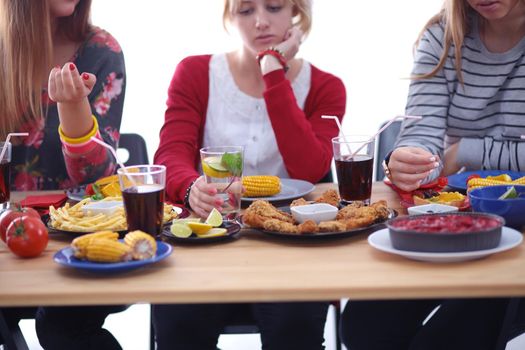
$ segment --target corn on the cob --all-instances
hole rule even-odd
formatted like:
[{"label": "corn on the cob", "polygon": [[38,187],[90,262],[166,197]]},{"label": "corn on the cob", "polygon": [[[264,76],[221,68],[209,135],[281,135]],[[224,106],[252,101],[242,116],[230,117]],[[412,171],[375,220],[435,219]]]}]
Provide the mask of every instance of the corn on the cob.
[{"label": "corn on the cob", "polygon": [[124,238],[126,244],[131,247],[132,251],[132,255],[133,259],[138,260],[148,259],[154,257],[156,253],[157,249],[157,245],[155,239],[150,235],[140,230],[136,230],[128,233]]},{"label": "corn on the cob", "polygon": [[512,181],[512,185],[513,184],[525,185],[525,176],[524,176],[522,177],[521,177]]},{"label": "corn on the cob", "polygon": [[87,234],[83,235],[76,238],[72,241],[71,245],[73,248],[75,257],[81,259],[86,258],[86,248],[89,244],[91,240],[95,238],[112,240],[117,242],[118,237],[118,233],[110,231],[100,231],[95,233]]},{"label": "corn on the cob", "polygon": [[118,262],[127,261],[131,260],[132,256],[132,251],[130,247],[124,243],[117,241],[108,239],[100,238],[95,238],[91,240],[86,248],[86,257],[89,261],[98,262]]},{"label": "corn on the cob", "polygon": [[271,196],[277,194],[281,191],[281,186],[279,177],[275,176],[265,175],[260,175],[256,176],[244,176],[242,181],[245,191],[244,196],[249,197],[260,197]]},{"label": "corn on the cob", "polygon": [[510,183],[506,181],[482,178],[473,178],[469,180],[467,184],[469,189],[471,189],[475,187],[492,186],[497,185],[507,185]]}]

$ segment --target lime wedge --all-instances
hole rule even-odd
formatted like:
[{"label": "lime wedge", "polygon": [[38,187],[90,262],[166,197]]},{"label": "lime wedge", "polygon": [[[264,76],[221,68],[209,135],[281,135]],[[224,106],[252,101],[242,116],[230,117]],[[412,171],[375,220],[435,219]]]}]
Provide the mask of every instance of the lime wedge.
[{"label": "lime wedge", "polygon": [[206,219],[205,223],[210,225],[214,227],[218,227],[222,225],[223,221],[221,213],[215,208],[214,207]]},{"label": "lime wedge", "polygon": [[202,169],[205,175],[212,177],[219,178],[223,178],[231,176],[231,175],[227,168],[222,165],[220,157],[209,157],[202,160]]},{"label": "lime wedge", "polygon": [[209,230],[206,233],[198,235],[199,238],[207,238],[221,236],[225,235],[227,233],[227,229],[223,228],[213,228]]},{"label": "lime wedge", "polygon": [[182,238],[186,238],[190,237],[192,233],[192,229],[185,224],[181,223],[173,223],[171,226],[170,230],[172,234],[176,237]]},{"label": "lime wedge", "polygon": [[208,165],[208,166],[217,171],[222,172],[228,172],[229,170],[223,165],[220,157],[214,157],[210,159],[209,157],[206,161],[206,162]]},{"label": "lime wedge", "polygon": [[506,192],[501,195],[498,199],[508,199],[517,198],[518,196],[518,194],[514,186],[511,186]]},{"label": "lime wedge", "polygon": [[212,225],[198,222],[191,222],[187,223],[188,226],[195,234],[200,235],[201,235],[209,231],[212,227]]}]

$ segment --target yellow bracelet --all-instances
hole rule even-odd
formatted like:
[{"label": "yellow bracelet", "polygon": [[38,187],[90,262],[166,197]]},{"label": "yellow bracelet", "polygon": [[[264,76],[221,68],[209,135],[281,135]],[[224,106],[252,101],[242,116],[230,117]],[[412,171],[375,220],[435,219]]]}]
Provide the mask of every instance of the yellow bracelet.
[{"label": "yellow bracelet", "polygon": [[98,123],[96,118],[93,114],[92,116],[93,122],[93,128],[85,135],[78,138],[72,138],[65,135],[60,125],[59,124],[58,130],[61,140],[67,143],[72,144],[79,144],[87,142],[93,136],[97,133],[98,129]]}]

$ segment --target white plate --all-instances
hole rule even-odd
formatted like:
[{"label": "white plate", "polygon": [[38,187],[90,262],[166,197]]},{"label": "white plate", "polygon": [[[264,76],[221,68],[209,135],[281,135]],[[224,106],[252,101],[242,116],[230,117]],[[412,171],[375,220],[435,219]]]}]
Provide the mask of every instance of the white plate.
[{"label": "white plate", "polygon": [[438,253],[420,252],[400,250],[393,247],[391,243],[388,229],[383,229],[375,232],[368,237],[368,241],[371,246],[381,251],[403,256],[407,258],[415,260],[440,263],[465,261],[468,260],[477,259],[496,253],[508,250],[514,248],[522,242],[523,238],[521,233],[511,228],[503,227],[502,231],[502,235],[500,243],[496,248],[483,250],[452,253]]},{"label": "white plate", "polygon": [[268,197],[242,197],[242,201],[246,201],[251,202],[258,200],[274,201],[289,200],[299,198],[304,196],[313,191],[315,187],[312,183],[306,181],[295,179],[285,179],[281,178],[281,192],[276,195]]}]

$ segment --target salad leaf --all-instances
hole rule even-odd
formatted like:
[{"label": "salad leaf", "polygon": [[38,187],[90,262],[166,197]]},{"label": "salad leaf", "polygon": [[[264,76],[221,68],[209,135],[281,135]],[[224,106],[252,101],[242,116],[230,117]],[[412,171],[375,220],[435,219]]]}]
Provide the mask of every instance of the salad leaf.
[{"label": "salad leaf", "polygon": [[233,176],[241,176],[243,168],[243,161],[242,157],[240,153],[224,153],[221,159],[221,164],[225,167],[231,172]]}]

